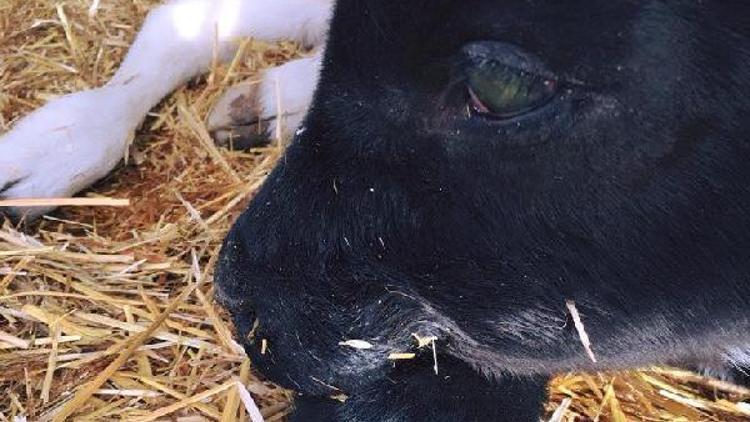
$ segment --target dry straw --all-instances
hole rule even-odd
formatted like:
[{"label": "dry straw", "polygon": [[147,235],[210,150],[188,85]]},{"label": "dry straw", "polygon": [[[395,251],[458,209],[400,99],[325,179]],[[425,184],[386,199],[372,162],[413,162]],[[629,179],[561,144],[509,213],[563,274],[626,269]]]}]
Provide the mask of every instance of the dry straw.
[{"label": "dry straw", "polygon": [[[241,41],[243,55],[178,91],[153,111],[139,132],[128,162],[77,203],[31,226],[15,227],[6,222],[0,229],[0,422],[24,416],[33,421],[61,420],[69,414],[77,420],[132,420],[227,421],[258,419],[258,413],[268,421],[281,420],[288,410],[289,393],[260,380],[232,337],[232,327],[225,313],[212,300],[212,265],[227,229],[261,183],[280,153],[277,147],[246,153],[217,150],[208,140],[202,123],[215,98],[230,84],[258,76],[258,70],[301,54],[298,47],[289,43],[273,46],[249,40]],[[54,96],[103,84],[117,66],[153,0],[0,0],[0,130],[8,130],[14,121]],[[740,421],[750,419],[750,390],[676,370],[654,369],[649,371],[599,375],[565,374],[552,382],[549,415],[559,408],[554,420],[688,420]]]}]

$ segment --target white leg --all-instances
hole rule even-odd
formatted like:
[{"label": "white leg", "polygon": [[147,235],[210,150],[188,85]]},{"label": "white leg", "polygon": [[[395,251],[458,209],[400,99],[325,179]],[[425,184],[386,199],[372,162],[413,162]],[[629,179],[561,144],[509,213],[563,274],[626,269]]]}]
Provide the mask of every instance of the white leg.
[{"label": "white leg", "polygon": [[[313,45],[320,45],[325,37],[333,0],[177,0],[156,8],[150,13],[123,63],[111,81],[103,87],[62,97],[52,101],[23,119],[8,133],[0,138],[0,197],[12,198],[69,196],[88,186],[108,173],[124,155],[132,135],[149,110],[171,91],[192,77],[205,71],[212,61],[216,44],[220,59],[230,58],[235,49],[237,37],[250,36],[265,40],[294,39]],[[39,215],[47,209],[10,209],[13,214],[27,213],[31,216]]]},{"label": "white leg", "polygon": [[331,0],[183,0],[169,3],[156,9],[149,14],[139,35],[119,70],[107,86],[116,88],[142,110],[148,111],[167,94],[194,76],[205,71],[210,64],[214,53],[214,42],[218,41],[218,51],[220,59],[228,59],[234,54],[237,37],[248,36],[271,41],[283,39],[294,39],[313,46],[321,45],[325,38],[331,6]]},{"label": "white leg", "polygon": [[214,107],[208,121],[208,127],[218,142],[244,147],[251,146],[259,140],[266,140],[276,138],[284,139],[300,125],[311,103],[318,79],[322,57],[322,50],[318,50],[315,55],[291,61],[277,67],[266,70],[260,82],[239,84],[232,87],[221,97]]}]

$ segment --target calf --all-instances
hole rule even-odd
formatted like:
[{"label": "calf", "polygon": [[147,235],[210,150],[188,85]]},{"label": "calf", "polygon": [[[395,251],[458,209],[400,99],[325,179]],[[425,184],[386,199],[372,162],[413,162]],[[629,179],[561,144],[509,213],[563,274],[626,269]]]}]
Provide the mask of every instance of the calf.
[{"label": "calf", "polygon": [[[560,371],[621,369],[656,364],[678,364],[716,368],[750,363],[749,325],[750,207],[750,144],[750,5],[734,2],[671,0],[552,1],[508,0],[413,0],[406,2],[338,0],[324,53],[268,71],[258,90],[231,90],[210,122],[217,133],[235,125],[280,119],[292,130],[307,110],[322,62],[320,80],[309,113],[277,168],[226,239],[216,276],[217,298],[231,311],[240,338],[256,366],[272,380],[300,392],[292,418],[303,421],[538,421],[547,378]],[[317,47],[324,42],[331,4],[329,0],[177,0],[153,10],[116,77],[104,87],[58,99],[23,120],[0,139],[0,197],[65,196],[88,186],[119,162],[131,134],[150,107],[175,86],[209,67],[215,45],[220,58],[232,57],[232,37],[293,38]],[[237,104],[249,104],[253,114],[237,117]],[[14,215],[41,210],[11,209]]]},{"label": "calf", "polygon": [[[281,162],[226,239],[217,273],[217,297],[230,311],[252,362],[270,379],[300,392],[293,419],[304,421],[537,421],[545,395],[545,382],[551,374],[572,370],[606,370],[660,364],[747,364],[750,297],[750,124],[750,4],[670,0],[589,2],[416,0],[405,2],[339,0],[333,17],[321,77],[309,114]],[[393,360],[411,352],[415,359]]]}]

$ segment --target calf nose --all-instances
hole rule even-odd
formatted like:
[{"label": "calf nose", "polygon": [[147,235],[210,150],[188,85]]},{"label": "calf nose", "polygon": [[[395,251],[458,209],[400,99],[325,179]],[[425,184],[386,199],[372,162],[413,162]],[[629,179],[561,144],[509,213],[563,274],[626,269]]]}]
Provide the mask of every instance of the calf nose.
[{"label": "calf nose", "polygon": [[248,266],[244,264],[244,245],[236,235],[230,232],[225,241],[216,267],[214,280],[215,290],[215,300],[229,311],[233,318],[239,339],[244,343],[251,331],[256,319],[254,308],[250,302],[249,288],[253,285],[248,280],[247,270]]}]

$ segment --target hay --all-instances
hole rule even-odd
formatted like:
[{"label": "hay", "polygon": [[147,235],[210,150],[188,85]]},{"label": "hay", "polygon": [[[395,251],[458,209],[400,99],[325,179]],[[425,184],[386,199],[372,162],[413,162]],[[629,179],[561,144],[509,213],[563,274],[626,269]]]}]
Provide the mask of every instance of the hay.
[{"label": "hay", "polygon": [[[298,46],[288,43],[272,46],[248,40],[241,43],[244,54],[168,97],[147,119],[130,152],[130,160],[92,190],[89,205],[106,205],[108,197],[130,201],[128,207],[67,207],[22,231],[6,222],[0,229],[0,422],[24,416],[33,421],[58,420],[69,414],[80,420],[248,420],[257,417],[255,403],[267,421],[281,420],[288,408],[289,393],[260,380],[235,341],[226,314],[212,301],[211,272],[222,237],[272,167],[280,152],[276,147],[249,153],[216,150],[206,137],[202,122],[214,101],[226,86],[257,75],[258,70],[300,54]],[[153,0],[54,0],[4,0],[0,2],[0,130],[8,130],[14,121],[56,95],[101,85],[114,72]],[[564,375],[551,382],[550,416],[566,400],[557,420],[747,420],[750,416],[750,390],[676,370],[653,369],[649,371],[594,375],[576,374]]]}]

